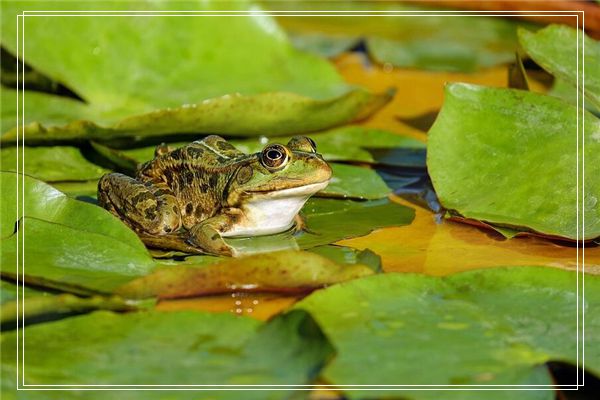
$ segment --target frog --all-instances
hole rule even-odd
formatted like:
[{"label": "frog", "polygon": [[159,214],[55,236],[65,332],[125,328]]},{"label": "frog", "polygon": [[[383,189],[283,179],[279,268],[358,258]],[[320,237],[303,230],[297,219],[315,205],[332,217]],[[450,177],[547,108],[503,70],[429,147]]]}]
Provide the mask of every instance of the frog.
[{"label": "frog", "polygon": [[202,253],[224,256],[237,256],[236,250],[225,242],[226,238],[261,236],[279,233],[301,227],[300,210],[310,197],[325,188],[331,180],[332,169],[317,150],[316,142],[305,136],[293,136],[286,145],[278,143],[267,144],[260,152],[246,154],[220,136],[211,135],[174,150],[165,144],[158,145],[151,160],[138,165],[133,177],[117,172],[107,173],[98,182],[98,203],[133,229],[147,246],[166,249],[181,250],[180,246],[170,246],[173,237],[181,238],[187,248],[197,249]]}]

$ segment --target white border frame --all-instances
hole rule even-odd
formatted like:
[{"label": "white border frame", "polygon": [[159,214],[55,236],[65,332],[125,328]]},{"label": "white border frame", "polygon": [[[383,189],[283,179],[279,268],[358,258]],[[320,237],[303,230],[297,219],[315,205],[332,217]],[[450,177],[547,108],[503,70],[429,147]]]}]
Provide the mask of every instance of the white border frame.
[{"label": "white border frame", "polygon": [[[320,387],[344,391],[353,390],[440,390],[444,391],[467,390],[482,391],[497,390],[577,390],[584,385],[584,374],[581,384],[578,370],[576,385],[321,385],[317,384],[309,385],[65,385],[25,384],[24,293],[19,293],[19,285],[17,286],[17,391],[24,390],[191,390],[209,391],[230,390],[236,391],[255,390],[275,391],[280,390],[312,391]],[[367,17],[386,16],[502,16],[558,16],[577,17],[577,27],[582,16],[582,28],[585,32],[585,11],[453,11],[447,10],[437,11],[255,11],[74,11],[24,11],[17,15],[17,82],[19,75],[19,58],[21,61],[21,73],[24,74],[25,54],[25,16],[63,16],[67,17],[104,16],[118,17],[129,16],[149,17],[158,16],[206,17],[215,16],[326,16],[363,16]],[[24,81],[20,87],[17,83],[17,216],[21,223],[17,236],[17,280],[24,292],[24,228],[25,222],[23,218],[24,202],[24,175],[21,176],[21,185],[19,186],[19,163],[24,171],[24,153],[19,160],[19,132],[23,131],[20,145],[24,152],[25,100]],[[579,363],[580,316],[579,303],[579,279],[581,273],[584,285],[585,279],[584,269],[579,270],[579,209],[580,205],[579,190],[579,114],[584,112],[585,106],[584,96],[579,97],[579,57],[583,58],[585,47],[584,41],[580,39],[578,29],[577,38],[577,160],[577,244],[576,248],[577,300],[577,366],[582,365],[585,359],[584,336],[585,320],[585,308],[582,309],[581,340],[582,364]],[[21,355],[22,360],[21,371],[19,367],[19,340],[22,345]],[[582,266],[585,266],[585,246],[582,246]],[[583,155],[581,171],[584,176],[585,159]],[[585,288],[583,287],[581,300],[585,301]],[[19,259],[22,265],[22,275],[19,274]],[[585,87],[585,72],[583,67],[583,87]],[[583,206],[582,220],[584,225],[585,210]],[[585,153],[585,141],[581,140],[583,144],[582,152]],[[21,188],[21,203],[19,203],[19,187]],[[584,132],[584,118],[582,117],[582,132]],[[585,188],[583,178],[582,183],[582,195]],[[22,381],[20,387],[19,372],[21,372]],[[581,226],[581,232],[583,236],[585,226]],[[21,243],[22,254],[18,252]],[[580,52],[580,40],[583,46]],[[19,305],[19,298],[24,303]],[[21,115],[21,125],[18,124]]]}]

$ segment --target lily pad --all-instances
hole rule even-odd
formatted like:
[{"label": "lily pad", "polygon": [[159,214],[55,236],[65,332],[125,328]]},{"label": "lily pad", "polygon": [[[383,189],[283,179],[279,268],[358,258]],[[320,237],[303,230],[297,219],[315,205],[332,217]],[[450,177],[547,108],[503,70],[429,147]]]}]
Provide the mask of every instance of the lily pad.
[{"label": "lily pad", "polygon": [[[48,185],[30,177],[4,171],[0,175],[2,185],[1,214],[2,218],[1,271],[3,276],[16,278],[18,269],[22,264],[25,281],[52,288],[59,288],[78,293],[99,292],[110,293],[113,288],[137,276],[147,274],[156,264],[136,234],[114,216],[100,207],[72,199]],[[19,190],[24,199],[24,218],[17,214],[17,178],[20,184]],[[20,258],[17,265],[17,242],[19,238]]]},{"label": "lily pad", "polygon": [[367,168],[350,165],[331,163],[333,174],[330,182],[326,188],[316,194],[317,196],[350,198],[357,199],[368,200],[384,198],[392,191],[374,169]]},{"label": "lily pad", "polygon": [[[26,327],[24,362],[25,367],[24,384],[135,385],[160,384],[165,385],[298,385],[311,383],[322,365],[334,351],[313,320],[304,312],[294,312],[262,324],[255,320],[223,313],[177,312],[158,312],[119,314],[102,311],[61,321]],[[16,333],[2,334],[2,390],[5,395],[15,390],[16,362]],[[217,391],[203,392],[200,386],[193,391],[179,391],[169,396],[179,399],[215,398],[220,399],[239,399],[240,391]],[[74,391],[59,391],[56,398],[65,399],[80,398],[105,399],[105,391]],[[129,391],[126,399],[165,399],[166,391]],[[288,399],[292,393],[287,389],[268,392],[268,399]],[[244,391],[244,399],[265,399],[265,391]],[[48,399],[47,391],[31,391],[26,394],[28,399]]]},{"label": "lily pad", "polygon": [[[151,138],[185,134],[195,138],[200,134],[217,134],[237,136],[251,136],[260,135],[273,136],[318,131],[362,119],[383,106],[390,100],[393,94],[389,92],[376,95],[361,89],[356,89],[331,99],[317,100],[291,93],[277,92],[249,95],[236,94],[213,98],[182,106],[156,110],[100,125],[88,120],[76,120],[65,125],[47,126],[40,123],[34,107],[29,102],[29,95],[25,95],[26,120],[23,135],[26,144],[69,143],[88,140],[109,141],[128,139],[132,141]],[[13,144],[17,142],[18,132],[16,127],[1,135],[0,142],[6,144]],[[60,102],[54,102],[60,109],[65,106]],[[57,112],[58,110],[42,110],[42,112],[52,113]],[[94,110],[90,110],[89,116],[94,120]],[[10,115],[14,118],[14,114],[9,108]],[[38,97],[34,97],[32,101],[37,101]]]},{"label": "lily pad", "polygon": [[383,199],[367,201],[360,201],[311,198],[306,204],[302,211],[308,230],[297,236],[296,240],[300,247],[306,249],[317,246],[336,242],[343,239],[365,235],[379,228],[394,226],[401,226],[410,224],[414,217],[414,209]]},{"label": "lily pad", "polygon": [[[79,107],[60,107],[65,101],[51,95],[25,95],[26,139],[28,143],[50,141],[146,136],[196,132],[249,135],[260,134],[270,135],[319,130],[364,117],[389,100],[389,96],[375,96],[363,90],[351,90],[327,61],[295,49],[271,17],[256,13],[240,18],[229,16],[192,16],[185,18],[164,14],[149,17],[132,15],[126,18],[115,16],[97,17],[91,14],[77,16],[57,15],[28,19],[27,39],[22,50],[32,68],[68,88],[85,100]],[[74,2],[11,2],[4,7],[2,45],[16,55],[17,30],[14,16],[23,10],[86,11],[94,10],[115,11],[143,10],[147,12],[179,10],[183,6],[199,11],[230,10],[258,10],[257,5],[247,0],[227,4],[210,0],[181,3],[166,1],[128,1],[107,4],[101,1]],[[2,139],[4,143],[14,142],[17,133],[12,129]],[[7,91],[2,96],[14,96],[14,91]],[[4,130],[14,127],[7,123]],[[11,109],[9,117],[16,118]],[[153,46],[139,46],[142,42]],[[215,50],[227,48],[227,52]]]},{"label": "lily pad", "polygon": [[149,275],[132,281],[117,289],[116,293],[128,298],[146,298],[150,297],[171,298],[190,297],[244,291],[294,293],[304,293],[333,284],[374,274],[373,270],[365,265],[359,264],[344,265],[336,263],[329,259],[311,252],[283,251],[238,258],[234,258],[200,268],[181,266],[159,268]]},{"label": "lily pad", "polygon": [[[600,174],[600,121],[587,112],[579,113],[585,125],[583,132],[577,129],[578,112],[576,108],[553,97],[517,90],[490,88],[465,84],[451,84],[446,87],[445,103],[436,122],[429,133],[428,167],[434,187],[441,203],[446,209],[454,210],[465,217],[503,226],[571,239],[592,239],[600,236],[600,183],[597,178]],[[577,217],[577,176],[578,154],[585,157],[586,167],[582,175],[585,191],[582,203],[585,213]],[[579,237],[580,221],[585,215],[585,231]],[[577,134],[582,135],[578,142]]]},{"label": "lily pad", "polygon": [[[23,266],[19,273],[26,283],[49,288],[59,289],[77,294],[100,293],[110,293],[117,287],[137,277],[145,275],[155,267],[155,262],[144,247],[139,248],[116,238],[97,233],[83,231],[72,227],[25,216],[20,222],[19,232],[0,242],[2,252],[1,257],[2,264],[0,270],[3,276],[17,279],[17,265]],[[17,235],[21,235],[19,247],[24,246],[20,252],[19,265],[17,261]]]},{"label": "lily pad", "polygon": [[[2,196],[0,201],[1,229],[1,237],[5,238],[13,234],[17,222],[22,215],[66,226],[79,231],[100,234],[121,242],[140,254],[145,248],[135,233],[119,220],[107,211],[97,206],[72,199],[45,183],[28,176],[9,172],[0,172],[0,181],[2,189]],[[21,209],[21,215],[17,214],[17,180],[19,181],[20,201],[24,201],[24,209]]]},{"label": "lily pad", "polygon": [[517,48],[517,38],[516,29],[521,23],[498,17],[483,16],[395,15],[388,14],[410,11],[435,11],[435,8],[386,2],[356,2],[346,1],[328,2],[324,1],[305,3],[298,1],[265,2],[270,9],[283,10],[335,10],[363,12],[373,11],[387,13],[367,18],[363,16],[346,16],[342,18],[334,15],[313,17],[304,15],[300,16],[282,16],[277,19],[292,35],[294,43],[299,44],[301,49],[318,52],[322,49],[323,40],[314,40],[315,33],[325,34],[331,43],[327,45],[330,54],[334,48],[343,50],[347,43],[352,43],[364,36],[369,54],[379,63],[388,63],[394,66],[432,70],[471,72],[483,67],[487,67],[510,62]]},{"label": "lily pad", "polygon": [[[0,322],[3,330],[16,324],[18,314],[19,320],[28,325],[38,322],[43,322],[50,318],[59,318],[63,316],[75,313],[82,313],[100,309],[118,311],[130,311],[135,310],[134,304],[129,304],[122,299],[116,296],[108,297],[102,296],[80,297],[69,294],[54,294],[46,293],[29,288],[30,287],[19,288],[19,295],[24,292],[24,299],[16,300],[16,285],[2,281],[2,291],[9,290],[15,294],[15,299],[8,301],[3,301],[0,310]],[[11,284],[13,287],[6,287]]]},{"label": "lily pad", "polygon": [[530,32],[524,29],[519,30],[519,41],[530,57],[543,68],[558,78],[567,82],[574,87],[578,86],[579,91],[585,94],[596,106],[600,108],[600,77],[596,71],[600,62],[600,42],[593,40],[581,31],[564,25],[550,25],[534,33]]},{"label": "lily pad", "polygon": [[[3,171],[17,171],[17,151],[20,158],[24,155],[24,168],[21,164],[19,167],[20,172],[41,180],[49,182],[58,181],[83,181],[97,179],[110,171],[92,163],[86,159],[78,148],[67,146],[52,146],[48,147],[27,147],[18,149],[15,147],[5,147],[0,150],[1,163]],[[22,158],[18,161],[23,162]]]},{"label": "lily pad", "polygon": [[[551,359],[575,363],[577,359],[577,273],[541,267],[515,267],[466,272],[443,278],[412,274],[383,274],[339,285],[313,293],[294,307],[311,313],[339,353],[321,375],[328,383],[342,385],[480,385],[509,384],[552,385],[551,377],[543,364]],[[597,314],[586,313],[586,333],[585,338],[586,368],[597,375],[600,371],[600,349],[597,344],[600,321]],[[350,398],[375,398],[397,396],[408,399],[426,399],[439,397],[429,392],[405,390],[382,390],[377,392],[357,389],[343,393]],[[586,275],[585,301],[579,297],[580,307],[591,310],[600,306],[600,278]],[[480,398],[480,392],[455,392],[445,392],[444,398]],[[521,392],[520,398],[553,399],[553,392]],[[495,398],[512,399],[515,392],[498,392]]]}]

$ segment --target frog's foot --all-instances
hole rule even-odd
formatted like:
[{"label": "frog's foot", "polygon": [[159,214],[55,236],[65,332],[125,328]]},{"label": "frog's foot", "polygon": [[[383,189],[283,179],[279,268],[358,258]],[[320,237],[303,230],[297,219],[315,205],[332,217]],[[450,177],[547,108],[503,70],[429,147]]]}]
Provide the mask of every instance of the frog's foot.
[{"label": "frog's foot", "polygon": [[162,235],[177,231],[181,224],[181,218],[177,201],[169,189],[158,184],[146,184],[131,177],[117,173],[112,173],[103,176],[100,180],[98,186],[98,200],[100,205],[118,217],[134,230],[152,235]]},{"label": "frog's foot", "polygon": [[223,216],[219,216],[207,220],[191,228],[189,232],[189,236],[187,242],[192,245],[200,248],[206,252],[211,254],[229,256],[235,257],[238,254],[236,250],[225,242],[220,233],[219,227],[223,222]]},{"label": "frog's foot", "polygon": [[294,218],[294,222],[293,233],[295,234],[300,232],[304,232],[312,234],[318,234],[309,228],[308,227],[303,217],[299,214],[297,214]]}]

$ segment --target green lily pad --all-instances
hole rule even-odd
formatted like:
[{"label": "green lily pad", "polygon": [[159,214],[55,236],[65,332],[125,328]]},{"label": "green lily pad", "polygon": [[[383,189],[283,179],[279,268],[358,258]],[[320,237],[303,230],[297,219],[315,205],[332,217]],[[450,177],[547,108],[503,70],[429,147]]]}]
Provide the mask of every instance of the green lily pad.
[{"label": "green lily pad", "polygon": [[374,169],[367,168],[350,165],[331,163],[330,165],[333,171],[333,174],[330,182],[326,188],[316,194],[317,196],[350,198],[357,199],[368,200],[384,198],[392,191]]},{"label": "green lily pad", "polygon": [[[24,360],[25,369],[24,384],[63,384],[96,385],[100,384],[143,385],[153,384],[172,385],[298,385],[311,383],[323,364],[331,355],[333,350],[310,316],[302,311],[276,318],[265,325],[251,318],[237,317],[228,313],[158,312],[117,314],[103,311],[26,328]],[[125,396],[128,400],[176,398],[183,399],[213,398],[218,399],[239,399],[240,391],[203,391],[200,386],[193,391],[180,391],[171,393],[163,391],[130,391]],[[16,372],[16,333],[2,334],[2,395],[15,391]],[[105,399],[106,391],[58,391],[53,398],[45,391],[27,391],[27,399],[70,399],[74,398]],[[287,388],[275,391],[244,391],[244,399],[288,399],[293,393]]]},{"label": "green lily pad", "polygon": [[[282,16],[277,19],[292,35],[294,43],[299,44],[301,49],[319,52],[325,47],[330,55],[333,50],[345,50],[345,46],[358,40],[361,36],[365,38],[368,52],[376,61],[402,67],[449,71],[470,72],[482,68],[510,62],[513,58],[518,46],[516,29],[521,23],[498,17],[484,16],[394,15],[386,14],[367,18],[360,16],[292,16]],[[300,1],[272,2],[266,1],[266,8],[278,10],[324,10],[397,12],[408,11],[432,11],[434,8],[424,6],[372,1],[362,2],[341,1],[331,2],[322,1],[305,3]],[[316,33],[326,36],[328,41],[314,39]]]},{"label": "green lily pad", "polygon": [[[519,41],[530,57],[543,68],[558,78],[567,82],[574,87],[578,85],[578,89],[588,97],[596,106],[600,108],[600,75],[596,72],[600,61],[600,42],[591,39],[581,31],[564,25],[550,25],[534,33],[530,32],[524,29],[519,30]],[[585,70],[585,83],[584,80],[584,68]]]},{"label": "green lily pad", "polygon": [[[3,280],[0,283],[0,304],[4,305],[6,303],[14,301],[17,299],[17,284]],[[27,286],[23,287],[19,287],[19,296],[23,296],[26,298],[49,295],[51,294],[42,290],[35,289]]]},{"label": "green lily pad", "polygon": [[[551,377],[543,364],[551,359],[575,363],[577,359],[577,274],[569,271],[536,267],[513,267],[466,272],[443,278],[412,274],[382,274],[346,283],[315,292],[294,307],[310,312],[338,352],[335,358],[322,372],[322,376],[328,383],[342,385],[462,385],[523,384],[552,385]],[[597,344],[600,325],[599,315],[586,312],[585,338],[586,368],[597,375],[600,371],[600,348]],[[375,398],[398,396],[408,399],[439,398],[439,393],[407,390],[395,391],[390,389],[376,392],[361,390],[344,392],[348,398]],[[585,301],[580,297],[580,306],[592,311],[600,305],[600,278],[586,275]],[[444,392],[444,399],[481,399],[481,392]],[[520,392],[519,398],[554,399],[554,392]],[[515,392],[499,392],[489,398],[512,399]]]},{"label": "green lily pad", "polygon": [[[391,92],[375,95],[361,89],[355,89],[335,98],[323,100],[317,100],[291,93],[277,92],[252,95],[227,95],[181,106],[155,110],[147,113],[132,116],[102,125],[86,120],[79,119],[65,125],[47,126],[39,123],[39,119],[33,106],[29,104],[29,95],[25,96],[26,120],[23,133],[26,144],[70,143],[84,140],[111,141],[127,139],[132,141],[155,137],[186,134],[196,139],[199,134],[217,134],[237,136],[249,136],[262,135],[273,136],[318,131],[364,118],[387,103],[393,97]],[[19,135],[16,127],[1,135],[0,142],[4,144],[15,144]],[[49,113],[59,111],[58,110],[41,110]],[[56,102],[60,109],[65,106]],[[15,115],[9,108],[10,117]],[[93,110],[89,110],[94,121]]]},{"label": "green lily pad", "polygon": [[24,282],[50,288],[59,289],[78,294],[97,293],[110,293],[117,287],[137,277],[145,275],[155,267],[155,262],[144,247],[139,248],[116,238],[30,217],[26,217],[20,221],[20,232],[2,240],[0,244],[2,252],[1,256],[2,264],[0,268],[2,275],[13,279],[17,278],[17,235],[21,235],[19,245],[24,247],[20,252],[24,265],[20,272],[24,274]]},{"label": "green lily pad", "polygon": [[383,199],[367,201],[360,201],[311,198],[306,204],[302,211],[308,230],[297,235],[296,240],[300,247],[305,249],[335,242],[344,239],[366,235],[374,230],[385,227],[409,225],[414,218],[414,209]]},{"label": "green lily pad", "polygon": [[583,132],[577,129],[578,112],[576,108],[553,97],[517,90],[490,88],[465,84],[451,84],[446,87],[444,106],[429,133],[427,165],[434,187],[441,203],[446,209],[454,210],[465,217],[520,230],[530,230],[547,235],[576,239],[581,226],[577,214],[577,165],[582,162],[576,155],[585,156],[585,172],[582,176],[586,188],[582,203],[585,213],[585,232],[578,238],[591,239],[600,236],[600,179],[600,121],[586,111],[579,114],[586,127]]},{"label": "green lily pad", "polygon": [[[137,276],[147,274],[156,264],[136,234],[118,219],[100,207],[72,199],[48,185],[33,178],[8,172],[1,172],[2,192],[0,207],[2,220],[1,267],[2,276],[17,277],[17,240],[20,239],[21,258],[19,264],[24,263],[25,281],[52,288],[59,288],[78,293],[99,292],[110,293],[112,289]],[[17,178],[22,178],[19,183],[24,185],[24,203],[23,218],[17,215]],[[13,233],[18,221],[19,231]]]},{"label": "green lily pad", "polygon": [[[107,297],[103,296],[80,297],[69,294],[52,294],[41,292],[26,287],[20,289],[19,295],[24,291],[25,295],[24,299],[14,300],[3,302],[0,308],[0,319],[3,329],[17,323],[17,316],[20,315],[19,320],[29,325],[38,322],[44,322],[46,318],[57,318],[74,313],[83,313],[101,309],[105,310],[120,311],[131,311],[136,309],[133,305],[116,296]],[[8,283],[2,281],[2,288],[3,292],[7,287]],[[14,288],[7,289],[16,294],[16,285],[13,284]]]},{"label": "green lily pad", "polygon": [[[41,180],[50,182],[55,181],[83,181],[97,179],[110,171],[92,163],[83,156],[78,148],[67,146],[51,146],[49,147],[31,147],[19,148],[19,161],[22,162],[23,152],[25,165],[18,166],[20,172]],[[5,147],[0,150],[3,171],[17,171],[17,147]]]},{"label": "green lily pad", "polygon": [[66,226],[76,230],[103,235],[123,243],[130,247],[136,252],[140,253],[145,251],[145,247],[134,232],[109,212],[97,206],[72,199],[45,183],[25,175],[8,172],[0,172],[0,181],[2,189],[2,194],[0,202],[1,232],[1,237],[5,238],[13,234],[17,221],[22,216],[17,214],[17,178],[19,181],[20,201],[24,200],[24,210],[20,210],[22,215]]},{"label": "green lily pad", "polygon": [[[100,17],[89,15],[76,17],[56,15],[28,20],[26,41],[23,50],[27,63],[37,71],[72,90],[87,102],[75,107],[64,107],[65,101],[51,95],[25,95],[25,136],[28,143],[71,140],[150,136],[178,133],[214,133],[248,135],[260,134],[273,135],[320,130],[366,116],[389,100],[389,95],[376,96],[359,89],[354,90],[345,84],[332,65],[313,55],[297,51],[271,17],[257,14],[242,17],[220,16],[183,18],[165,14],[156,16]],[[143,10],[150,13],[157,10],[179,10],[182,6],[200,11],[223,10],[258,10],[257,5],[247,0],[226,4],[218,0],[177,3],[169,1],[126,1],[108,4],[102,1],[72,2],[10,2],[3,9],[3,45],[9,52],[16,54],[17,33],[15,15],[24,10],[106,10]],[[8,117],[12,122],[3,124],[3,143],[12,143],[16,139],[14,101],[9,103]],[[14,90],[5,90],[2,97],[14,96]],[[150,42],[153,46],[139,46]]]},{"label": "green lily pad", "polygon": [[181,266],[159,268],[149,275],[132,281],[117,289],[116,293],[125,297],[135,299],[152,297],[167,298],[192,297],[241,291],[262,292],[303,293],[336,283],[371,275],[375,272],[370,268],[361,264],[338,264],[329,259],[312,252],[281,251],[270,253],[230,259],[200,268]]}]

